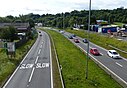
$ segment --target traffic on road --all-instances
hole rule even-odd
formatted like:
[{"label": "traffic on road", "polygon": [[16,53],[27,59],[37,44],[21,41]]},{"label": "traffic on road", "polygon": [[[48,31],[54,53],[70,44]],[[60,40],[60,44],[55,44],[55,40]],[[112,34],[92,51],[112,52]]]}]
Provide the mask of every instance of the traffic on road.
[{"label": "traffic on road", "polygon": [[[127,73],[126,75],[127,71],[127,59],[123,58],[125,57],[120,56],[120,54],[115,50],[108,50],[101,47],[91,42],[89,42],[90,47],[89,54],[89,55],[95,62],[100,64],[103,69],[104,67],[104,71],[106,69],[107,72],[108,70],[108,74],[112,75],[113,78],[117,78],[115,80],[122,84],[127,85]],[[65,34],[61,34],[64,36],[68,39],[79,48],[86,53],[87,53],[87,46],[88,42],[87,39],[83,39],[83,38],[77,36],[72,38],[73,39],[68,38],[68,36],[70,36],[74,35],[68,32],[63,33]],[[75,43],[74,39],[75,37],[78,41],[79,39],[79,43]],[[85,44],[84,42],[85,40]]]}]

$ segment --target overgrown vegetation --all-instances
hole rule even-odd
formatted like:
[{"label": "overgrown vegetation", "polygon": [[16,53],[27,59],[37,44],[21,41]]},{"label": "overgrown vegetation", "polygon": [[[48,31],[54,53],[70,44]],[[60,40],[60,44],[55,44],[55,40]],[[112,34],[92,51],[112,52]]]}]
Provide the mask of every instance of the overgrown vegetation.
[{"label": "overgrown vegetation", "polygon": [[15,29],[13,26],[8,26],[10,27],[0,28],[0,39],[5,39],[7,41],[11,41],[12,42],[18,38],[17,33],[16,27]]},{"label": "overgrown vegetation", "polygon": [[1,86],[4,82],[12,73],[19,64],[21,60],[22,60],[24,56],[35,41],[36,39],[32,40],[29,40],[28,42],[17,49],[16,50],[16,55],[14,59],[14,57],[12,58],[8,58],[6,54],[5,49],[0,49],[0,84]]},{"label": "overgrown vegetation", "polygon": [[114,22],[114,24],[119,26],[122,27],[124,27],[122,26],[126,23]]},{"label": "overgrown vegetation", "polygon": [[86,55],[83,53],[75,46],[68,40],[60,34],[54,31],[48,30],[47,30],[53,38],[53,40],[54,40],[57,52],[60,63],[60,64],[62,67],[62,72],[64,80],[65,86],[67,88],[121,88],[121,86],[116,82],[100,68],[90,59],[89,62],[89,75],[87,81],[85,78],[85,71]]},{"label": "overgrown vegetation", "polygon": [[[90,33],[90,41],[98,45],[107,49],[113,49],[107,45],[111,45],[122,50],[127,51],[127,42],[118,40],[116,38],[112,38],[107,36],[101,35],[97,33]],[[67,29],[69,30],[65,30],[71,33],[73,33],[83,38],[87,38],[87,31],[82,31],[84,30],[78,31],[73,30]],[[118,51],[122,56],[127,58],[127,54],[123,53],[119,51]]]}]

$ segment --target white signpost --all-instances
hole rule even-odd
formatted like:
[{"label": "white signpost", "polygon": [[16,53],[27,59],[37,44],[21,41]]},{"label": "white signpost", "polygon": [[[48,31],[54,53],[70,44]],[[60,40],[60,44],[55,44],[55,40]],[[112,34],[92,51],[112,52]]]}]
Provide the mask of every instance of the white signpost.
[{"label": "white signpost", "polygon": [[8,42],[7,44],[7,48],[8,52],[15,52],[15,43],[13,42]]},{"label": "white signpost", "polygon": [[15,42],[7,42],[7,55],[11,55],[11,59],[13,55],[15,58]]},{"label": "white signpost", "polygon": [[1,41],[0,44],[0,48],[4,48],[4,42]]}]

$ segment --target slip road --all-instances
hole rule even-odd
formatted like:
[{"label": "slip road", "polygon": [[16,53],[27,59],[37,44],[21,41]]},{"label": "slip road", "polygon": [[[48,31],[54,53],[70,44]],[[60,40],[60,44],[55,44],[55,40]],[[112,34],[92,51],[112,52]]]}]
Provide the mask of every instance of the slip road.
[{"label": "slip road", "polygon": [[50,41],[48,34],[46,34],[46,33],[42,31],[41,34],[43,36],[38,36],[38,37],[35,43],[23,60],[17,68],[9,79],[5,84],[3,87],[4,88],[53,88],[52,70],[51,50]]}]

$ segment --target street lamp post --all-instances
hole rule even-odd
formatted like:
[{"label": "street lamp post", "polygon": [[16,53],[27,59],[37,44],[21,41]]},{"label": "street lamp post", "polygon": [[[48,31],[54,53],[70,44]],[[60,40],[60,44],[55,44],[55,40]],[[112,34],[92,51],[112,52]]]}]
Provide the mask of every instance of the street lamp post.
[{"label": "street lamp post", "polygon": [[89,40],[90,34],[89,36],[90,32],[90,19],[91,15],[90,17],[91,13],[91,0],[90,0],[89,5],[89,14],[88,27],[88,34],[87,38],[88,42],[87,47],[87,52],[86,65],[86,79],[88,79],[88,66],[89,54]]}]

